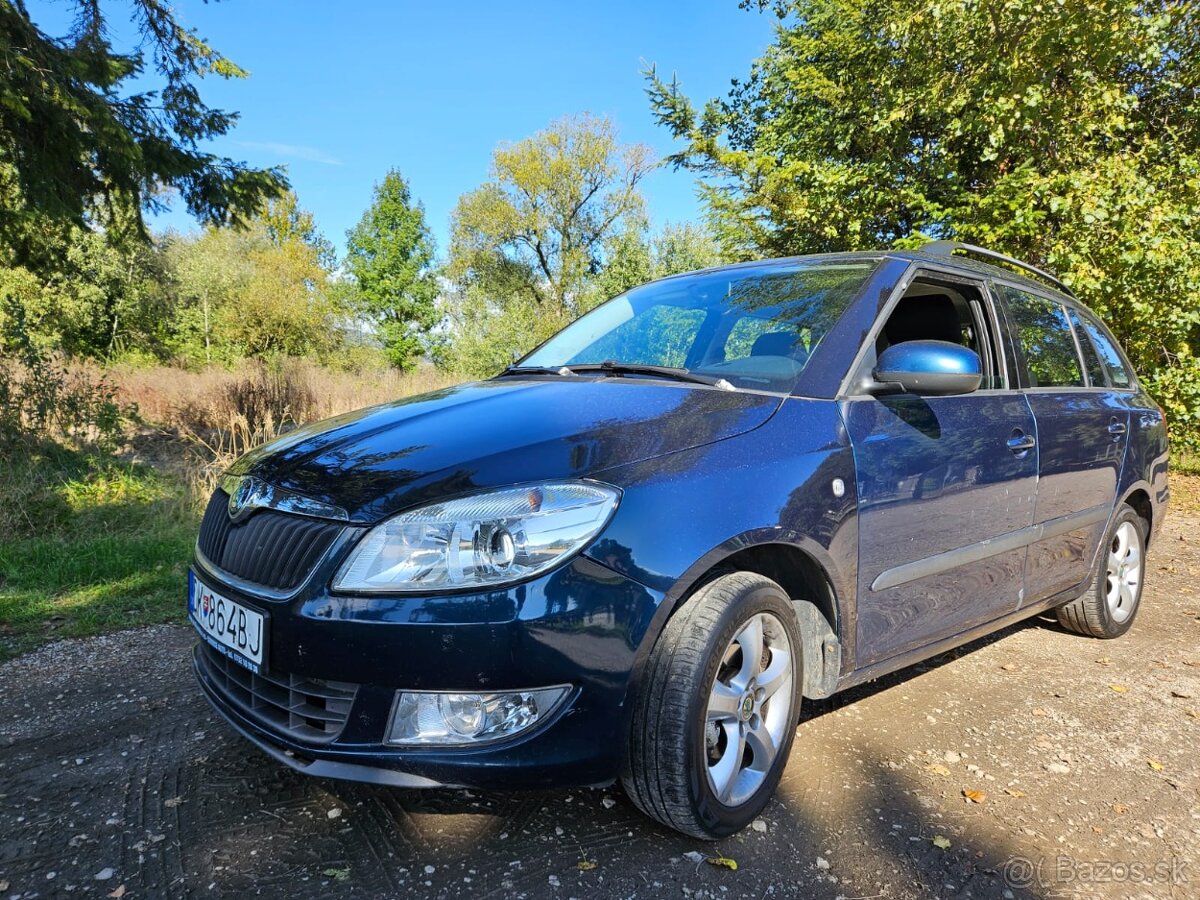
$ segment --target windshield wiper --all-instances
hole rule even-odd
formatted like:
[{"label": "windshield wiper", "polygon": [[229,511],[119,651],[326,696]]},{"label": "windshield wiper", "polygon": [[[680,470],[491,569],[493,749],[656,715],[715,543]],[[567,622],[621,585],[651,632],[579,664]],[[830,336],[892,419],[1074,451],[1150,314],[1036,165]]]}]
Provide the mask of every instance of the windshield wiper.
[{"label": "windshield wiper", "polygon": [[642,374],[662,377],[685,382],[708,385],[722,390],[735,391],[735,387],[723,378],[695,373],[686,368],[633,363],[623,363],[607,359],[603,363],[575,365],[571,367],[571,373],[598,372],[613,375],[637,375]]},{"label": "windshield wiper", "polygon": [[535,366],[508,366],[495,377],[503,377],[513,375],[538,374],[545,374],[567,376],[574,374],[573,370],[565,366],[557,367]]}]

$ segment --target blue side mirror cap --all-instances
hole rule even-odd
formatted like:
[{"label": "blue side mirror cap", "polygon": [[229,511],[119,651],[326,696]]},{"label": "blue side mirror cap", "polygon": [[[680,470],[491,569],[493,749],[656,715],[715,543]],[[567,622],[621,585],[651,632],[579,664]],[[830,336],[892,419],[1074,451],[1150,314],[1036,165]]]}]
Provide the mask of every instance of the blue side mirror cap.
[{"label": "blue side mirror cap", "polygon": [[906,341],[887,348],[880,356],[873,374],[877,381],[896,386],[906,393],[931,396],[966,394],[977,390],[982,380],[981,363],[978,355],[968,348],[948,342],[931,340]]}]

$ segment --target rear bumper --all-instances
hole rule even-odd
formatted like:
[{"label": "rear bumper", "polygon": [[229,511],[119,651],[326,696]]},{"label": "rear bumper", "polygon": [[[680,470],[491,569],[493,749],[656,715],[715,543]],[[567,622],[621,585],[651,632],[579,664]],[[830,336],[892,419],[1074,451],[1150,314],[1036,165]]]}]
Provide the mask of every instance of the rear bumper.
[{"label": "rear bumper", "polygon": [[[333,739],[315,742],[264,719],[205,662],[203,643],[195,651],[195,674],[206,698],[237,731],[276,760],[306,774],[405,787],[541,788],[608,783],[618,774],[626,731],[626,700],[638,652],[662,596],[582,556],[543,579],[492,594],[406,599],[337,597],[323,590],[285,602],[271,602],[242,593],[202,567],[197,576],[219,592],[269,613],[268,669],[274,676],[349,682],[357,687],[345,724]],[[527,733],[477,748],[396,748],[383,743],[397,690],[514,690],[569,683],[575,689],[554,713]]]}]

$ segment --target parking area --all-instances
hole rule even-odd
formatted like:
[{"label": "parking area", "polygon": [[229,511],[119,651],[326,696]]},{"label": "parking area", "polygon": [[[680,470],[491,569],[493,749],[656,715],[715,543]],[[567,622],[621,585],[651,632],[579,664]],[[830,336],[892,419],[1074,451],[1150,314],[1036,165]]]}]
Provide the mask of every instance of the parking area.
[{"label": "parking area", "polygon": [[1131,635],[1114,643],[1083,639],[1038,619],[821,704],[808,704],[781,789],[751,830],[713,845],[681,837],[643,818],[618,788],[533,794],[402,791],[306,778],[281,767],[236,737],[199,696],[190,676],[191,635],[186,627],[166,626],[53,645],[0,667],[0,897],[404,896],[409,897],[866,897],[1119,896],[1190,897],[1200,895],[1200,756],[1200,516],[1173,514],[1152,554],[1143,609]]}]

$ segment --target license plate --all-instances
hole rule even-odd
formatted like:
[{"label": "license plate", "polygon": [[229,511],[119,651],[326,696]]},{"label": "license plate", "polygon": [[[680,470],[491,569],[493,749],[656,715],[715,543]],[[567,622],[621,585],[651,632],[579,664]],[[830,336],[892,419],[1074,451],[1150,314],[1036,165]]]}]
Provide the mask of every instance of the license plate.
[{"label": "license plate", "polygon": [[266,618],[264,614],[219,594],[204,584],[189,569],[188,614],[194,626],[209,645],[257,675],[265,668]]}]

